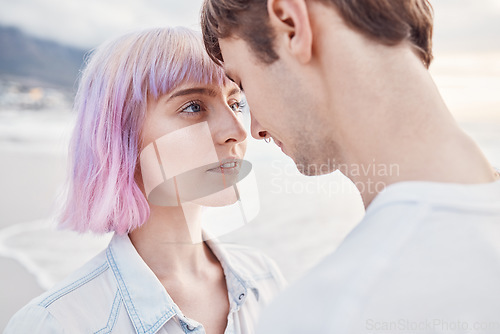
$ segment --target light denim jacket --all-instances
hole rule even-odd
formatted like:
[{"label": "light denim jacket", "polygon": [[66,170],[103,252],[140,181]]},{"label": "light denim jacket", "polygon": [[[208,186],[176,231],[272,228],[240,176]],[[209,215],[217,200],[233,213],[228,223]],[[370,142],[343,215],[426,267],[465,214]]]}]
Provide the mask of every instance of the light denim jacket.
[{"label": "light denim jacket", "polygon": [[[35,299],[15,314],[5,329],[4,334],[65,333],[73,334],[82,333],[166,333],[170,334],[193,333],[205,333],[203,326],[194,320],[187,318],[173,301],[160,282],[137,252],[127,235],[123,236],[114,235],[108,247],[65,280]],[[208,245],[222,264],[227,283],[230,308],[225,334],[253,333],[259,313],[284,286],[284,280],[273,261],[255,250],[246,247],[233,245],[222,245],[216,241],[208,241]]]}]

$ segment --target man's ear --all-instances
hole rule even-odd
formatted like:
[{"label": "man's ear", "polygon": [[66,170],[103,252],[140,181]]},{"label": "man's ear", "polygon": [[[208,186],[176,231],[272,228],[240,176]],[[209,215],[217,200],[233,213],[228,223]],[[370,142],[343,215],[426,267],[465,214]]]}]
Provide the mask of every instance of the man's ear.
[{"label": "man's ear", "polygon": [[306,63],[310,61],[312,54],[312,29],[310,24],[308,8],[306,4],[306,0],[268,0],[267,5],[271,29],[273,29],[277,44],[280,44],[302,63]]}]

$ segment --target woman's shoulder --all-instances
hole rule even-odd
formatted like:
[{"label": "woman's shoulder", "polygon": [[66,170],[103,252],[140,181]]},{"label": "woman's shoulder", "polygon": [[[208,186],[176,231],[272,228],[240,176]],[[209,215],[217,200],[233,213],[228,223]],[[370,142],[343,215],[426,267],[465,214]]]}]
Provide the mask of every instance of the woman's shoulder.
[{"label": "woman's shoulder", "polygon": [[278,266],[274,260],[262,251],[256,248],[244,245],[231,243],[224,243],[218,242],[217,246],[220,253],[223,253],[223,260],[236,272],[241,276],[262,284],[269,283],[269,282],[280,290],[284,288],[286,284],[286,282]]},{"label": "woman's shoulder", "polygon": [[64,333],[64,329],[54,316],[44,307],[33,303],[29,303],[16,313],[10,320],[4,331],[4,334],[31,333]]},{"label": "woman's shoulder", "polygon": [[261,250],[257,248],[245,245],[238,244],[232,243],[220,243],[219,246],[226,254],[229,260],[233,261],[236,263],[246,266],[250,266],[253,270],[262,272],[269,271],[270,268],[276,266],[276,264],[274,260]]},{"label": "woman's shoulder", "polygon": [[68,300],[71,295],[79,289],[84,289],[91,284],[110,268],[106,257],[105,250],[95,256],[65,278],[56,284],[46,292],[32,300],[29,304],[35,304],[43,307],[47,307],[59,300],[62,299]]},{"label": "woman's shoulder", "polygon": [[[102,302],[105,297],[100,290],[104,291],[107,289],[99,289],[98,286],[109,285],[111,280],[102,281],[102,275],[108,270],[109,265],[106,259],[105,250],[97,255],[64,279],[42,294],[33,299],[16,313],[10,320],[5,330],[4,334],[13,333],[36,333],[40,332],[55,333],[62,333],[65,314],[79,314],[81,310],[81,305],[88,303],[92,304]],[[72,312],[74,310],[78,312]]]}]

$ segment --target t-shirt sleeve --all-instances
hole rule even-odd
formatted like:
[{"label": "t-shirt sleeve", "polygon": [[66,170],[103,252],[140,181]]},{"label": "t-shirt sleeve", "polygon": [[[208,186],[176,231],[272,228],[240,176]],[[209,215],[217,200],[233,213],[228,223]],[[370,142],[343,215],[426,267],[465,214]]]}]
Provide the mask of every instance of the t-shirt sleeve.
[{"label": "t-shirt sleeve", "polygon": [[63,329],[57,321],[46,308],[36,305],[27,305],[16,313],[10,320],[5,329],[3,334],[17,334],[21,333],[44,334],[55,334],[64,333]]}]

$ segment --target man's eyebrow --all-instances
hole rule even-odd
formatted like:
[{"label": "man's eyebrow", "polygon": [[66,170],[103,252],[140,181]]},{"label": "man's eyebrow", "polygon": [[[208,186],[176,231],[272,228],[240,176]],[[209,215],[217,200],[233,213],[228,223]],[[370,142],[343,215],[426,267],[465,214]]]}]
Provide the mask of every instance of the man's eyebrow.
[{"label": "man's eyebrow", "polygon": [[239,86],[240,92],[243,92],[243,89],[240,82],[239,85],[231,76],[229,73],[230,72],[226,70],[225,73],[226,77],[231,81]]},{"label": "man's eyebrow", "polygon": [[196,94],[206,95],[212,97],[213,97],[217,96],[217,92],[215,90],[207,88],[190,88],[181,90],[173,93],[169,98],[169,100],[170,100],[177,97]]}]

